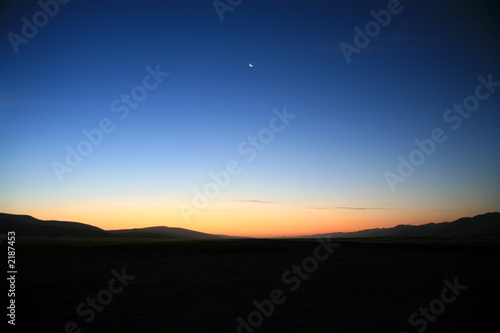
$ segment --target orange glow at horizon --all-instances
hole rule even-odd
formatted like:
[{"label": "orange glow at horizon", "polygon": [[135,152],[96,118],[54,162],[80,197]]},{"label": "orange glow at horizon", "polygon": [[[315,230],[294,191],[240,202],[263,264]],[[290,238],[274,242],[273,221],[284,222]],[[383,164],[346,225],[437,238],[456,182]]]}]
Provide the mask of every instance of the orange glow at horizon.
[{"label": "orange glow at horizon", "polygon": [[[389,228],[401,224],[411,224],[416,225],[434,222],[452,221],[463,216],[473,216],[484,212],[465,214],[461,212],[437,211],[348,209],[336,208],[313,208],[275,203],[235,201],[223,202],[213,202],[209,209],[203,210],[197,215],[192,215],[189,222],[184,221],[178,209],[178,202],[142,202],[135,201],[131,202],[100,203],[90,202],[76,206],[67,206],[56,209],[40,209],[29,212],[33,217],[44,220],[55,220],[79,222],[92,225],[107,230],[140,228],[156,226],[178,227],[206,233],[233,236],[266,237],[295,236],[337,232],[350,232],[375,228]],[[23,212],[8,212],[16,214],[27,214]]]}]

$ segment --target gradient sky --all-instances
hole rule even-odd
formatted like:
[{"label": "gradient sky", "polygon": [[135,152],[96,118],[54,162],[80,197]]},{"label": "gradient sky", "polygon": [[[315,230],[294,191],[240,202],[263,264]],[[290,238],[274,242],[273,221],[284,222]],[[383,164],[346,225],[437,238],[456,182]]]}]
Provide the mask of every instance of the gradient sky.
[{"label": "gradient sky", "polygon": [[[219,234],[265,236],[309,234],[444,221],[500,210],[500,87],[495,88],[461,124],[443,118],[446,111],[475,93],[479,76],[500,82],[500,36],[494,2],[444,1],[402,1],[390,22],[347,62],[339,46],[343,42],[354,45],[355,26],[365,29],[365,24],[374,19],[369,12],[387,9],[389,1],[243,1],[219,17],[211,1],[72,1],[63,5],[32,37],[17,45],[17,54],[9,38],[9,32],[22,36],[23,16],[33,23],[33,15],[44,24],[37,1],[9,1],[1,9],[0,78],[0,212],[31,215],[37,218],[77,221],[108,229],[163,225]],[[406,160],[417,147],[414,141],[428,139],[435,128],[441,128],[447,137],[403,182],[397,182],[392,192],[384,173],[397,173],[401,154]],[[85,137],[82,131],[97,129],[105,118],[113,128],[72,171],[63,174],[60,181],[54,170],[54,161],[66,165],[67,146],[74,150]],[[202,206],[194,207],[195,193],[212,181],[209,172],[221,172],[231,160],[238,164],[238,172]],[[122,94],[140,93],[148,67],[169,73],[123,118]],[[294,118],[287,124],[272,122],[282,130],[269,137],[270,121],[285,108]],[[250,161],[250,137],[260,133],[266,142]],[[181,211],[187,207],[197,211],[185,220]]]}]

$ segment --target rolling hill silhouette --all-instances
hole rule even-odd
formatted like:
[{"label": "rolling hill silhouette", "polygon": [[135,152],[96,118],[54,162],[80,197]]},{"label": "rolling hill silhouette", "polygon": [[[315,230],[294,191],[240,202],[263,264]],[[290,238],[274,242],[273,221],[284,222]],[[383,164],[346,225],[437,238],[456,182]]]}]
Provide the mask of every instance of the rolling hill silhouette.
[{"label": "rolling hill silhouette", "polygon": [[[27,215],[17,215],[0,213],[0,233],[4,234],[15,229],[17,236],[46,237],[109,237],[132,238],[161,238],[184,239],[198,239],[202,240],[231,238],[229,236],[208,234],[187,229],[161,226],[131,229],[112,230],[108,231],[83,223],[59,221],[49,221],[39,220]],[[339,232],[301,236],[305,238],[323,237],[344,238],[389,237],[441,237],[472,236],[496,234],[500,234],[500,213],[492,212],[472,217],[464,217],[452,222],[430,223],[418,226],[410,225],[400,225],[390,228],[382,228],[370,229],[353,232]]]},{"label": "rolling hill silhouette", "polygon": [[75,222],[51,221],[42,221],[27,215],[17,215],[0,213],[0,233],[6,233],[9,231],[15,231],[17,236],[50,237],[107,237],[109,236],[107,232],[97,227],[86,224]]},{"label": "rolling hill silhouette", "polygon": [[184,239],[221,239],[220,236],[213,235],[180,228],[158,227],[154,227],[135,229],[130,229],[106,231],[97,227],[86,224],[76,222],[54,221],[46,221],[37,219],[27,215],[17,215],[0,213],[0,233],[6,234],[9,231],[15,230],[17,236],[44,237],[110,237],[133,238],[161,238]]},{"label": "rolling hill silhouette", "polygon": [[374,237],[443,237],[466,236],[472,236],[494,234],[500,234],[500,213],[496,212],[492,212],[472,217],[464,217],[452,222],[430,223],[418,226],[410,225],[399,225],[392,228],[384,228],[368,229],[355,232],[340,232],[311,235],[306,237],[326,237],[341,238]]},{"label": "rolling hill silhouette", "polygon": [[118,235],[122,237],[130,237],[139,238],[147,235],[151,235],[148,237],[162,237],[184,239],[219,239],[223,238],[216,235],[193,231],[188,229],[178,228],[174,228],[163,226],[157,226],[155,227],[150,227],[135,229],[129,229],[113,230],[109,232],[115,235]]}]

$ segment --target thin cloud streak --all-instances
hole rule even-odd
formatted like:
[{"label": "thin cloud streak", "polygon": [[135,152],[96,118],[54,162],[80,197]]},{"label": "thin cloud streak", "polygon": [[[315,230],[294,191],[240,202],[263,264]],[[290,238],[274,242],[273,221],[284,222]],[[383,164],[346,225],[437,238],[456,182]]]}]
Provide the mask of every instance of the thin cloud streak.
[{"label": "thin cloud streak", "polygon": [[401,208],[392,208],[374,207],[333,207],[336,209],[356,210],[407,210],[409,209]]},{"label": "thin cloud streak", "polygon": [[287,203],[276,201],[257,200],[233,200],[230,202],[239,202],[256,203],[274,204],[287,204]]}]

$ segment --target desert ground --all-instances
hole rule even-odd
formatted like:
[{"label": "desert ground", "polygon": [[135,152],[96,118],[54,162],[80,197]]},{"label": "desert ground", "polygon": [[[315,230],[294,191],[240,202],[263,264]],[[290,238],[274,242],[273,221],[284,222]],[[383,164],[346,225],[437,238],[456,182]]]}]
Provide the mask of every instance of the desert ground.
[{"label": "desert ground", "polygon": [[[15,331],[62,332],[296,332],[484,332],[496,325],[500,290],[498,279],[500,268],[498,240],[428,240],[424,239],[398,240],[324,240],[323,245],[315,239],[299,240],[252,239],[208,241],[61,239],[57,241],[19,238],[17,242],[16,321]],[[408,319],[412,314],[433,305],[436,315],[428,312],[429,319],[417,313],[411,326]],[[446,289],[446,281],[460,285],[454,294]],[[338,248],[328,247],[328,242],[341,244]],[[254,301],[263,307],[259,312]]]}]

